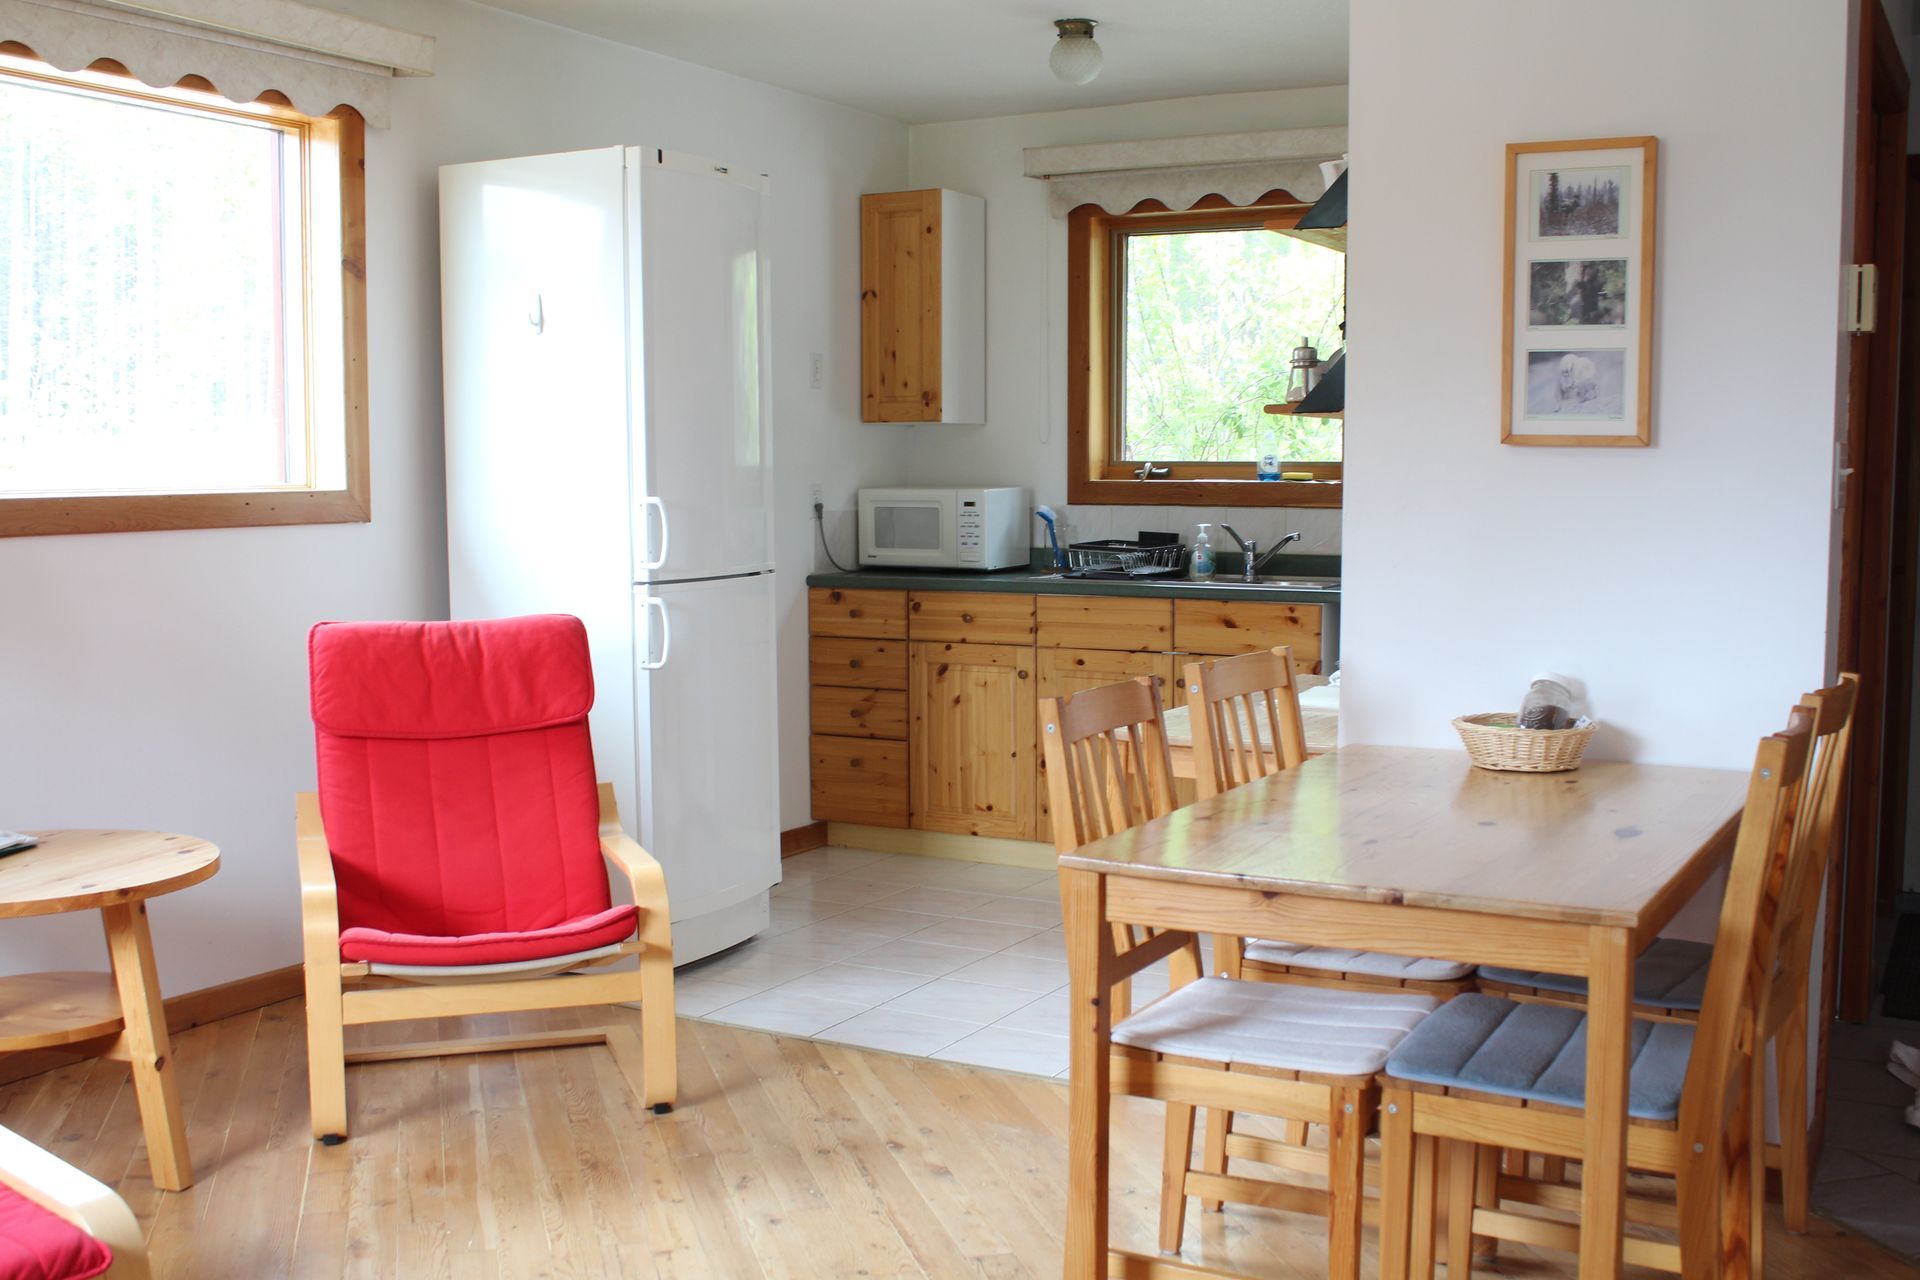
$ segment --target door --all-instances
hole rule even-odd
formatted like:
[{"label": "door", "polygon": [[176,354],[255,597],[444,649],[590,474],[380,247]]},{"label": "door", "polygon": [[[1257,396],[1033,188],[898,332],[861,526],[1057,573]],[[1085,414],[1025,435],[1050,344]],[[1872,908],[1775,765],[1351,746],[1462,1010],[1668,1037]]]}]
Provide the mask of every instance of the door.
[{"label": "door", "polygon": [[861,202],[862,418],[868,422],[939,422],[942,418],[941,192],[937,189],[864,195]]},{"label": "door", "polygon": [[[763,574],[730,579],[637,588],[634,594],[638,741],[638,837],[664,867],[675,921],[701,917],[759,896],[779,879],[773,577]],[[698,957],[675,955],[680,963]]]},{"label": "door", "polygon": [[1035,822],[1036,707],[1032,671],[1034,649],[1024,646],[915,642],[909,646],[909,756],[911,825],[916,829],[1031,840]]},{"label": "door", "polygon": [[1838,997],[1839,1016],[1859,1022],[1869,1015],[1875,984],[1875,921],[1891,897],[1884,873],[1898,862],[1902,836],[1900,804],[1883,792],[1883,780],[1905,777],[1905,749],[1888,734],[1905,728],[1909,650],[1899,650],[1908,625],[1895,606],[1906,589],[1911,544],[1900,545],[1904,452],[1897,407],[1899,341],[1907,128],[1908,76],[1882,5],[1863,6],[1859,47],[1853,261],[1877,266],[1879,305],[1872,331],[1851,336],[1844,472],[1837,657],[1839,669],[1859,673],[1863,685],[1852,728],[1845,842],[1836,900],[1844,918]]},{"label": "door", "polygon": [[631,563],[629,533],[624,197],[625,160],[620,148],[455,165],[441,169],[442,328],[450,617],[461,619],[557,612],[581,617],[589,635],[597,696],[591,724],[600,777],[615,780],[631,823],[633,769]]},{"label": "door", "polygon": [[[1168,653],[1045,648],[1036,651],[1036,700],[1048,697],[1067,697],[1079,692],[1143,676],[1158,676],[1163,680],[1162,695],[1163,708],[1183,704],[1183,697],[1175,679],[1176,656]],[[1044,752],[1036,752],[1037,813],[1035,839],[1053,840],[1050,816],[1050,797]]]},{"label": "door", "polygon": [[560,610],[583,615],[598,639],[596,624],[615,623],[624,637],[631,570],[628,537],[623,195],[623,154],[616,148],[445,167],[441,172],[441,258],[450,596],[455,618]]},{"label": "door", "polygon": [[645,508],[635,523],[634,558],[640,581],[671,581],[760,571],[772,566],[768,408],[763,395],[767,337],[761,235],[764,180],[696,157],[644,149],[631,151],[630,187],[640,210],[633,292],[644,299],[633,359],[642,372],[634,406],[635,494]]}]

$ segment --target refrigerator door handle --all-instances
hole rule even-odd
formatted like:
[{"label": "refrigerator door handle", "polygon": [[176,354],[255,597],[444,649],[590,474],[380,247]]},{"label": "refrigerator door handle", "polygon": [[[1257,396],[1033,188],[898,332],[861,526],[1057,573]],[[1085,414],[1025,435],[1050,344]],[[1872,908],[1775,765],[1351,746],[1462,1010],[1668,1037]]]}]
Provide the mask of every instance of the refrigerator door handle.
[{"label": "refrigerator door handle", "polygon": [[648,656],[642,658],[640,665],[642,670],[660,670],[666,665],[670,653],[671,643],[671,626],[669,614],[664,601],[657,597],[649,596],[644,599],[643,608],[657,610],[661,628],[661,645],[658,659],[651,658],[651,640],[648,641]]},{"label": "refrigerator door handle", "polygon": [[662,500],[656,496],[643,496],[641,500],[643,531],[646,527],[645,512],[650,509],[657,511],[659,515],[661,535],[656,558],[642,563],[640,567],[644,570],[658,570],[666,564],[670,545],[670,528],[666,509]]}]

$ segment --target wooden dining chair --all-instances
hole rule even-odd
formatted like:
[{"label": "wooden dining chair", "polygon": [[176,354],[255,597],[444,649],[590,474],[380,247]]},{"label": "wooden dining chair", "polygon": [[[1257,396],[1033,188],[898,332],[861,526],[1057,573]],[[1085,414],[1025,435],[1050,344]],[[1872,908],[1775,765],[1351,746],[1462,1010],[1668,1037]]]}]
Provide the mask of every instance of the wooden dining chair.
[{"label": "wooden dining chair", "polygon": [[[1632,1031],[1627,1162],[1631,1169],[1676,1178],[1675,1204],[1628,1203],[1628,1221],[1677,1228],[1676,1243],[1629,1234],[1623,1243],[1624,1261],[1697,1278],[1760,1274],[1756,1260],[1762,1238],[1764,1095],[1752,1028],[1767,1025],[1790,888],[1805,880],[1818,822],[1803,820],[1817,715],[1799,705],[1785,730],[1760,740],[1723,902],[1699,1023],[1635,1020]],[[1515,1208],[1476,1202],[1476,1149],[1483,1144],[1566,1158],[1579,1156],[1585,1140],[1585,1016],[1576,1008],[1475,993],[1456,997],[1404,1039],[1389,1057],[1383,1083],[1382,1280],[1406,1280],[1416,1254],[1426,1261],[1416,1274],[1431,1275],[1436,1158],[1443,1141],[1448,1155],[1447,1251],[1450,1278],[1469,1275],[1473,1237],[1488,1236],[1577,1251],[1580,1225],[1550,1211],[1578,1205],[1578,1191],[1551,1185]]]},{"label": "wooden dining chair", "polygon": [[[1811,827],[1803,836],[1811,855],[1802,861],[1797,882],[1784,888],[1778,965],[1765,1040],[1771,1043],[1778,1076],[1780,1139],[1766,1144],[1766,1164],[1781,1171],[1783,1214],[1788,1230],[1804,1233],[1808,1223],[1811,1163],[1807,1097],[1808,1031],[1807,1004],[1820,894],[1833,862],[1859,678],[1844,672],[1836,684],[1804,695],[1799,704],[1814,716],[1813,758],[1794,822]],[[1697,1021],[1713,952],[1712,943],[1660,937],[1640,956],[1635,967],[1636,1016],[1656,1020]],[[1510,998],[1585,1007],[1586,981],[1580,977],[1488,967],[1480,971],[1480,990]],[[1557,1160],[1548,1160],[1542,1173],[1547,1181],[1560,1181],[1564,1172]]]},{"label": "wooden dining chair", "polygon": [[[1262,777],[1301,765],[1307,758],[1297,675],[1288,645],[1269,650],[1188,664],[1184,671],[1194,754],[1197,798],[1209,798]],[[1474,966],[1451,961],[1298,944],[1278,939],[1215,936],[1212,971],[1226,977],[1317,986],[1417,992],[1444,1000],[1472,987]],[[1234,1132],[1232,1113],[1215,1109],[1207,1115],[1202,1170],[1224,1176],[1232,1158],[1299,1160],[1297,1153],[1280,1153],[1271,1141]],[[1306,1125],[1289,1120],[1282,1126],[1280,1142],[1287,1147],[1306,1148]],[[1203,1210],[1219,1211],[1222,1202],[1202,1197]]]},{"label": "wooden dining chair", "polygon": [[[1328,1217],[1329,1274],[1336,1280],[1358,1280],[1363,1213],[1365,1144],[1372,1127],[1378,1094],[1375,1076],[1391,1048],[1438,1003],[1427,994],[1333,989],[1199,976],[1197,938],[1161,932],[1137,939],[1117,930],[1107,937],[1100,967],[1114,996],[1157,955],[1172,954],[1170,991],[1136,1013],[1113,1015],[1111,1077],[1113,1092],[1167,1103],[1158,1245],[1166,1253],[1180,1250],[1189,1195],[1309,1212]],[[1063,853],[1176,808],[1156,678],[1141,677],[1058,699],[1041,699],[1040,714],[1058,848]],[[1329,1150],[1279,1156],[1282,1165],[1326,1178],[1326,1187],[1227,1175],[1193,1167],[1195,1112],[1199,1106],[1223,1113],[1237,1108],[1299,1124],[1328,1125]],[[1115,1249],[1116,1274],[1203,1274],[1197,1270]]]},{"label": "wooden dining chair", "polygon": [[[1040,699],[1039,711],[1056,850],[1064,852],[1178,809],[1162,713],[1162,680],[1156,676],[1140,676],[1059,699]],[[1110,993],[1114,1018],[1125,1017],[1131,1006],[1131,983],[1127,981]],[[1128,925],[1112,925],[1116,949],[1123,954],[1141,940]],[[1185,951],[1197,974],[1200,957],[1197,940]],[[1057,771],[1051,750],[1057,744],[1063,751],[1064,768]]]}]

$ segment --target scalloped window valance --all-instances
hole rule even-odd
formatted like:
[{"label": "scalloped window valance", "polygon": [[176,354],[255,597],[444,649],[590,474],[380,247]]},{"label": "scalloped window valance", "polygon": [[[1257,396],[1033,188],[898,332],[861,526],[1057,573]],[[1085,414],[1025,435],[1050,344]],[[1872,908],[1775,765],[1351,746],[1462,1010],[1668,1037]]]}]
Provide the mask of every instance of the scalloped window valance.
[{"label": "scalloped window valance", "polygon": [[1116,214],[1126,213],[1144,200],[1158,200],[1173,209],[1185,210],[1207,195],[1218,194],[1237,204],[1246,204],[1271,190],[1284,190],[1306,203],[1317,199],[1326,189],[1319,163],[1341,158],[1347,150],[1347,128],[1335,126],[1108,143],[1025,148],[1026,175],[1047,181],[1050,213],[1057,218],[1086,203]]},{"label": "scalloped window valance", "polygon": [[200,76],[233,102],[251,102],[267,91],[279,91],[302,113],[319,117],[342,105],[353,107],[374,127],[385,127],[388,115],[388,87],[393,76],[432,74],[434,39],[289,0],[0,0],[0,41],[18,42],[55,67],[72,72],[102,59],[113,59],[150,87],[171,86],[190,76]]}]

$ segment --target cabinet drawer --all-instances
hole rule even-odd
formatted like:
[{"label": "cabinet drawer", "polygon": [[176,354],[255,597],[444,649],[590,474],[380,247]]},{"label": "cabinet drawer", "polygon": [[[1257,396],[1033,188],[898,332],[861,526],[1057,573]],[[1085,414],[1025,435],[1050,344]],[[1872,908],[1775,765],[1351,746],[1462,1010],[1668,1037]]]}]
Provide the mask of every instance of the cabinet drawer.
[{"label": "cabinet drawer", "polygon": [[1075,648],[1135,652],[1166,652],[1173,648],[1173,602],[1168,600],[1078,596],[1040,595],[1036,602],[1036,644],[1046,648]]},{"label": "cabinet drawer", "polygon": [[1318,606],[1244,601],[1174,600],[1175,642],[1180,651],[1211,656],[1228,656],[1283,645],[1291,646],[1297,671],[1318,673],[1321,648],[1322,609]]},{"label": "cabinet drawer", "polygon": [[905,639],[907,632],[907,593],[903,590],[866,590],[815,588],[809,590],[809,633],[818,636]]},{"label": "cabinet drawer", "polygon": [[835,821],[904,828],[908,822],[908,789],[907,748],[905,744],[871,739],[815,735],[810,743],[812,814],[815,821]]},{"label": "cabinet drawer", "polygon": [[903,741],[907,738],[906,694],[901,691],[816,687],[811,692],[811,729],[818,734],[887,739]]},{"label": "cabinet drawer", "polygon": [[909,633],[912,640],[988,644],[1031,644],[1034,631],[1035,596],[1005,593],[915,592],[908,597]]},{"label": "cabinet drawer", "polygon": [[815,637],[810,640],[810,685],[867,689],[905,690],[907,686],[907,646],[905,641]]}]

